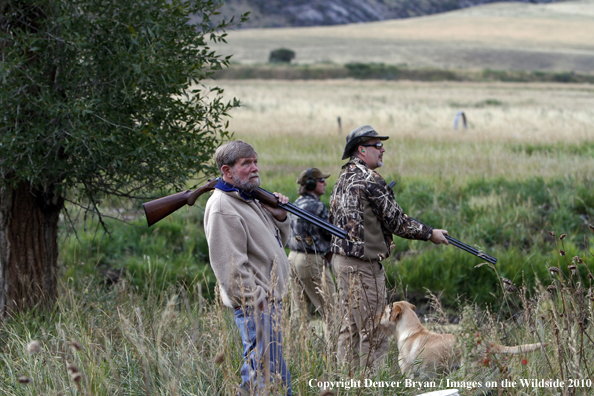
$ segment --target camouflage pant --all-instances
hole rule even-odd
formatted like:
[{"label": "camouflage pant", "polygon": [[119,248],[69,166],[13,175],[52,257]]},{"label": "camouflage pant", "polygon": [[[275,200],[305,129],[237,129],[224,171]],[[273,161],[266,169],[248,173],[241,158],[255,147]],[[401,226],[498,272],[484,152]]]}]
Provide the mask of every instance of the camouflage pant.
[{"label": "camouflage pant", "polygon": [[291,266],[291,309],[292,315],[298,314],[305,314],[306,318],[310,316],[310,304],[314,305],[317,311],[324,316],[335,304],[335,300],[336,288],[330,270],[326,267],[324,259],[321,255],[309,254],[291,251],[288,258]]},{"label": "camouflage pant", "polygon": [[388,340],[375,323],[375,318],[377,314],[382,312],[387,302],[387,297],[383,265],[377,260],[368,261],[346,256],[334,255],[332,262],[333,270],[337,280],[339,292],[339,301],[341,312],[341,324],[338,341],[337,359],[341,363],[352,363],[355,369],[359,364],[362,369],[366,367],[376,368],[383,362],[388,349]]}]

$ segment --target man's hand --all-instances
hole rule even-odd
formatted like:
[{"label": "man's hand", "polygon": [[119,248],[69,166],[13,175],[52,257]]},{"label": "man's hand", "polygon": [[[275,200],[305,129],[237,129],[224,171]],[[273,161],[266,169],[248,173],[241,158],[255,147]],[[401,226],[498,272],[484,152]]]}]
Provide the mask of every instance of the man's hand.
[{"label": "man's hand", "polygon": [[449,235],[448,234],[447,230],[437,229],[433,229],[430,241],[435,244],[444,244],[448,245],[449,243],[447,239],[446,240],[445,235]]},{"label": "man's hand", "polygon": [[[266,209],[279,221],[283,221],[286,219],[287,215],[287,211],[281,208],[277,207],[275,208],[267,205],[261,202],[262,206]],[[272,194],[278,199],[279,203],[283,204],[287,204],[289,201],[288,197],[276,192]]]}]

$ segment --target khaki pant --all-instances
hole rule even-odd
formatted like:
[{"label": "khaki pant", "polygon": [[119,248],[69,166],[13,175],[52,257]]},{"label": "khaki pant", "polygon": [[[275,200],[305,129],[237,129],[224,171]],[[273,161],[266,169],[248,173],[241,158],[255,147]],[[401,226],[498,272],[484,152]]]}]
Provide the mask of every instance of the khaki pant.
[{"label": "khaki pant", "polygon": [[324,265],[325,261],[321,255],[301,253],[295,251],[291,251],[288,257],[291,267],[291,311],[293,314],[297,313],[308,318],[310,317],[310,307],[312,303],[318,312],[324,317],[335,304],[335,298],[336,288],[330,270]]},{"label": "khaki pant", "polygon": [[339,301],[341,312],[341,325],[338,340],[337,358],[339,363],[352,363],[354,368],[360,365],[362,370],[367,367],[376,369],[384,360],[388,350],[388,338],[380,331],[375,322],[376,315],[382,312],[387,303],[387,297],[383,265],[377,260],[370,261],[346,256],[334,255],[332,261],[333,270],[337,280],[339,293]]}]

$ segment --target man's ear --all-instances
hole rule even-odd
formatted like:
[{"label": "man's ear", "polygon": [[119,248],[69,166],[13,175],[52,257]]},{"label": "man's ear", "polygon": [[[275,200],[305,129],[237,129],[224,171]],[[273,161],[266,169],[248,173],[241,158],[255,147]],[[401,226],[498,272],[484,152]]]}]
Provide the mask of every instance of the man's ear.
[{"label": "man's ear", "polygon": [[224,176],[228,178],[232,178],[232,167],[231,167],[228,165],[224,165],[221,167],[221,171],[222,171]]}]

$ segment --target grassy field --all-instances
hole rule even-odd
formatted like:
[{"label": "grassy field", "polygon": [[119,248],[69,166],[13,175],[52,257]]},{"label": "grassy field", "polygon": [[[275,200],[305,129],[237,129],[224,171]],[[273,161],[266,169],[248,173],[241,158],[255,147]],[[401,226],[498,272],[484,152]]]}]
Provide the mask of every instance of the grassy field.
[{"label": "grassy field", "polygon": [[[308,166],[317,166],[333,174],[329,179],[330,187],[344,162],[340,160],[346,134],[357,126],[368,123],[392,138],[386,143],[385,166],[379,171],[388,180],[397,180],[396,197],[408,214],[436,227],[447,228],[451,234],[471,244],[475,244],[501,259],[499,268],[508,278],[521,279],[526,276],[532,285],[536,276],[546,274],[545,258],[551,251],[548,231],[575,234],[569,240],[578,250],[592,216],[593,144],[592,85],[421,83],[347,80],[318,82],[258,81],[220,81],[227,95],[243,98],[244,106],[235,113],[231,123],[237,137],[251,142],[258,149],[264,188],[286,192],[295,199],[295,176]],[[396,238],[401,261],[395,273],[415,295],[422,294],[423,287],[443,291],[451,304],[458,295],[484,302],[497,302],[485,285],[496,286],[496,277],[486,269],[471,270],[475,259],[452,248],[438,248]],[[465,111],[469,121],[468,129],[453,129],[453,120],[457,111]],[[341,117],[341,130],[338,126],[337,117]]]},{"label": "grassy field", "polygon": [[[589,85],[441,83],[358,81],[353,80],[313,81],[218,81],[226,95],[242,98],[243,106],[234,112],[230,125],[236,136],[253,144],[258,152],[264,189],[286,193],[294,201],[297,197],[296,176],[305,168],[315,166],[332,173],[324,200],[328,202],[330,191],[344,161],[340,161],[346,134],[357,126],[368,123],[390,137],[380,173],[389,181],[394,180],[397,200],[409,215],[435,227],[448,229],[451,235],[500,259],[496,269],[502,276],[525,283],[530,291],[558,259],[549,231],[570,235],[564,240],[569,256],[584,255],[584,235],[590,232],[587,225],[594,222],[594,132],[590,126],[594,121],[594,87]],[[61,250],[66,276],[76,278],[82,272],[89,276],[111,268],[124,269],[131,274],[134,286],[144,289],[144,277],[139,275],[150,266],[163,286],[178,282],[214,289],[214,278],[207,264],[208,252],[201,225],[205,196],[198,207],[186,208],[149,229],[139,211],[122,214],[134,219],[132,227],[111,221],[111,238],[90,232],[99,228],[94,224],[80,225],[78,235],[63,233]],[[452,247],[436,247],[429,244],[395,238],[397,249],[387,265],[395,295],[423,302],[424,288],[442,293],[444,303],[451,308],[458,298],[500,307],[497,274],[487,267],[474,268],[481,260]],[[453,118],[458,111],[465,111],[469,121],[468,128],[453,129]]]},{"label": "grassy field", "polygon": [[[371,124],[382,133],[393,137],[388,143],[383,175],[396,173],[403,177],[438,178],[452,178],[461,182],[468,177],[502,177],[521,180],[533,176],[556,177],[568,174],[580,174],[590,177],[592,160],[589,156],[576,156],[573,152],[587,150],[594,134],[590,126],[594,120],[591,109],[594,104],[594,87],[590,85],[492,84],[430,83],[340,80],[331,81],[218,81],[228,95],[242,98],[243,106],[234,113],[230,124],[237,136],[253,142],[261,155],[261,162],[265,172],[277,170],[294,175],[302,168],[313,162],[337,172],[343,162],[340,158],[347,133],[361,124]],[[469,122],[468,129],[452,128],[457,111],[464,111]],[[547,147],[555,150],[555,155],[548,155]],[[339,129],[338,116],[342,121]]]},{"label": "grassy field", "polygon": [[566,71],[589,73],[593,72],[594,52],[594,0],[583,0],[548,4],[504,3],[487,5],[426,17],[326,27],[262,29],[248,29],[231,32],[228,37],[228,44],[215,47],[223,53],[233,55],[233,61],[241,63],[266,63],[271,50],[282,47],[294,50],[297,54],[295,62],[302,64],[311,63],[328,63],[343,64],[351,62],[398,64],[406,64],[412,67],[432,67],[442,69],[472,69]]},{"label": "grassy field", "polygon": [[[391,299],[406,299],[417,304],[424,323],[440,332],[446,322],[453,320],[467,364],[440,380],[482,382],[477,388],[460,386],[461,395],[491,394],[524,395],[587,394],[593,374],[593,311],[591,229],[594,213],[593,85],[438,83],[338,80],[328,81],[217,81],[228,96],[240,97],[244,105],[233,114],[230,124],[237,137],[251,142],[258,152],[263,187],[297,198],[295,180],[299,171],[313,165],[331,173],[329,191],[344,161],[340,160],[347,132],[366,122],[390,137],[380,173],[389,181],[396,180],[396,198],[408,214],[436,227],[447,228],[452,235],[499,258],[496,266],[482,265],[482,260],[454,248],[395,238],[396,251],[386,262]],[[60,301],[52,312],[34,312],[13,317],[0,330],[0,395],[228,395],[237,391],[241,361],[241,341],[230,310],[220,306],[202,227],[203,196],[195,207],[184,208],[149,229],[137,208],[103,202],[116,215],[126,218],[130,225],[107,219],[111,236],[104,235],[96,222],[70,212],[77,225],[77,233],[66,232],[66,217],[60,237]],[[298,321],[284,310],[285,355],[292,375],[295,395],[319,395],[322,390],[309,381],[361,380],[402,381],[395,344],[391,348],[387,364],[376,374],[366,371],[350,373],[335,362],[336,338],[340,320],[336,311],[326,319],[315,317],[311,325]],[[546,351],[511,357],[476,352],[478,347],[495,341],[509,345],[547,341]],[[417,394],[446,387],[438,382],[420,387],[333,389],[335,395]],[[566,387],[556,388],[486,386],[487,381],[522,379],[563,379]],[[456,112],[465,111],[469,121],[468,129],[451,127]],[[107,280],[110,271],[123,270],[116,285]],[[582,381],[573,389],[567,387],[570,379]],[[504,277],[515,285],[504,286]]]}]

